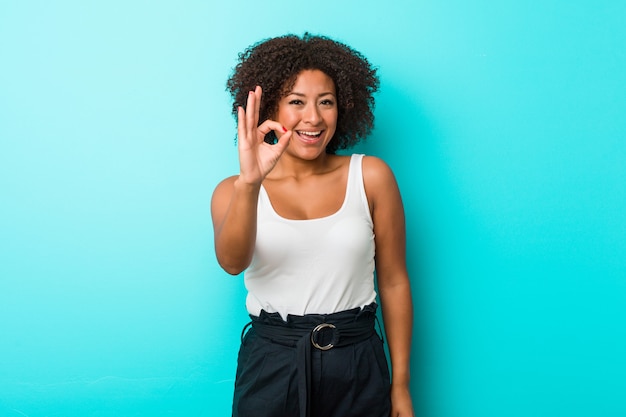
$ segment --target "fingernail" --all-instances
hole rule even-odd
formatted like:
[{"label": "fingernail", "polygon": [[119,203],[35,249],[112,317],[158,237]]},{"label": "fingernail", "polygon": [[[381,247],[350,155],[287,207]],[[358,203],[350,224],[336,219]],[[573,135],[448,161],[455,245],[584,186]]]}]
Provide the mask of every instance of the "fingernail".
[{"label": "fingernail", "polygon": [[287,131],[287,130],[283,125],[282,129],[285,134]]}]

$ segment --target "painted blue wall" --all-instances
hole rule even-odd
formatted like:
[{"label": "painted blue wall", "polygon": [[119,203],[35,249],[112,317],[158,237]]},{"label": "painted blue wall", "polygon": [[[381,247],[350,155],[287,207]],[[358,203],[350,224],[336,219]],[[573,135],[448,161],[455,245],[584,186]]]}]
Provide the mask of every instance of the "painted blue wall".
[{"label": "painted blue wall", "polygon": [[52,1],[6,1],[0,3],[0,416],[228,416],[239,333],[246,320],[242,282],[221,272],[214,259],[209,208],[211,191],[221,178],[238,171],[233,125],[224,84],[239,51],[257,40],[289,32],[326,34],[353,45],[380,67],[382,86],[378,99],[376,132],[358,151],[383,156],[397,173],[407,212],[409,264],[417,308],[412,388],[420,415],[429,417],[626,416],[624,395],[626,367],[626,64],[626,4],[622,1],[390,1],[253,2]]}]

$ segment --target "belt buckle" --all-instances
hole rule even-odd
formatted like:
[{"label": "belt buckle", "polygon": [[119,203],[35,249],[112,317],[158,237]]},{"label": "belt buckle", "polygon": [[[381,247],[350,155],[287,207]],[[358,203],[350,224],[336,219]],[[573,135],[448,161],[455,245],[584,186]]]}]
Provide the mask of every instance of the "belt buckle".
[{"label": "belt buckle", "polygon": [[322,346],[318,344],[316,340],[315,335],[325,328],[335,329],[336,330],[336,326],[330,323],[323,323],[316,326],[311,333],[311,337],[310,337],[312,345],[319,350],[326,351],[334,347],[334,343],[336,343],[338,338],[336,331],[331,341],[331,342],[326,345]]}]

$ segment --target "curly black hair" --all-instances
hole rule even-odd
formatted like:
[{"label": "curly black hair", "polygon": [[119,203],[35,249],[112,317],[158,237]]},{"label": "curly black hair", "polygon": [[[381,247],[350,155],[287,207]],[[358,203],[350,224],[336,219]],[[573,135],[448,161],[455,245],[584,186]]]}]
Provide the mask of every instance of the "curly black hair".
[{"label": "curly black hair", "polygon": [[[337,95],[338,115],[336,132],[331,142],[327,145],[326,152],[331,154],[341,149],[347,149],[365,138],[374,127],[374,93],[378,91],[379,81],[376,70],[362,54],[344,44],[323,36],[317,36],[306,33],[301,37],[294,35],[289,35],[263,40],[251,46],[239,55],[238,63],[227,82],[227,90],[233,98],[232,112],[236,119],[238,106],[245,106],[249,91],[254,90],[256,86],[262,86],[263,92],[259,123],[276,116],[279,101],[295,84],[297,76],[304,70],[321,70],[334,81]],[[272,143],[276,138],[269,134],[265,141]]]}]

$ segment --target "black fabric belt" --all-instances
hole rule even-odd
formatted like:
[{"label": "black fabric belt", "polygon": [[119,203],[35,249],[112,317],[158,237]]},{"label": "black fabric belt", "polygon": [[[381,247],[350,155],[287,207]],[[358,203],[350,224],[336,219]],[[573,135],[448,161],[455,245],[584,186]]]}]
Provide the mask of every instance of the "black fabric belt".
[{"label": "black fabric belt", "polygon": [[311,355],[312,349],[318,349],[324,351],[365,341],[375,333],[376,302],[362,308],[357,308],[327,315],[320,315],[314,314],[302,316],[288,316],[286,321],[277,313],[268,313],[262,309],[260,317],[250,316],[252,320],[251,325],[258,336],[275,343],[295,348],[297,352],[297,370],[300,417],[308,417],[309,413],[311,378]]}]

